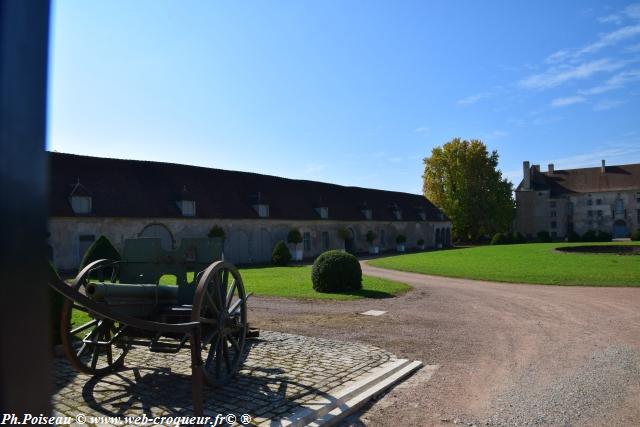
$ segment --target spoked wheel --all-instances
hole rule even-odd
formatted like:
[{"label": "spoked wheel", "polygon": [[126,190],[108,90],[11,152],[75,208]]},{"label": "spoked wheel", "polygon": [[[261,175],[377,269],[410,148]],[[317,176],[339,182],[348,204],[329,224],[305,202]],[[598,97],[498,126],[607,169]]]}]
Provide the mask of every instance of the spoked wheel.
[{"label": "spoked wheel", "polygon": [[231,263],[219,261],[214,263],[206,269],[198,283],[194,299],[191,321],[201,322],[202,328],[202,347],[201,356],[203,360],[203,370],[206,381],[209,385],[218,386],[227,382],[236,374],[242,362],[247,328],[247,315],[246,296],[243,283],[239,272]]},{"label": "spoked wheel", "polygon": [[[125,326],[111,320],[100,317],[84,307],[66,298],[62,307],[61,322],[61,339],[64,353],[74,367],[84,373],[96,375],[110,372],[123,366],[125,356],[128,350],[126,339],[122,334]],[[86,287],[90,272],[112,262],[105,260],[101,260],[90,264],[77,275],[72,284],[75,289],[86,295]]]}]

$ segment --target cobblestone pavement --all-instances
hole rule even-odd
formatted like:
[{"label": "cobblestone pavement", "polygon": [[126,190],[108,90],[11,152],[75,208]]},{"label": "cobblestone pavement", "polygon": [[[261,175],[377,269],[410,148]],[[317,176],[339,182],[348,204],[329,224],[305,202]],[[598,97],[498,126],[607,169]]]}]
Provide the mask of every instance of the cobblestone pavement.
[{"label": "cobblestone pavement", "polygon": [[[382,364],[395,360],[395,356],[371,345],[308,337],[276,332],[261,331],[260,338],[247,340],[246,360],[234,382],[217,389],[205,387],[205,415],[250,414],[255,425],[270,419],[279,419],[290,415],[310,401],[324,398],[330,400],[334,391],[369,373]],[[163,416],[192,416],[190,353],[188,349],[175,354],[154,353],[138,348],[130,351],[126,358],[124,369],[100,378],[77,373],[63,357],[54,359],[55,391],[53,399],[55,413],[73,418],[79,413],[91,416],[129,416],[145,414],[150,417]]]}]

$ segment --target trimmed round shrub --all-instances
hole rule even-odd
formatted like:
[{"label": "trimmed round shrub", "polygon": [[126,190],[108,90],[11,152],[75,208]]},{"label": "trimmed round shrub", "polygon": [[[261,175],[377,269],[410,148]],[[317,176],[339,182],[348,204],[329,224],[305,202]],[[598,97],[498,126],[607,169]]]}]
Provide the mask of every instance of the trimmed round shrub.
[{"label": "trimmed round shrub", "polygon": [[343,227],[337,230],[337,234],[340,239],[345,240],[345,241],[350,239],[353,238],[351,230],[345,227]]},{"label": "trimmed round shrub", "polygon": [[226,236],[226,234],[223,228],[218,225],[213,225],[209,232],[207,236],[210,238],[220,238],[224,240]]},{"label": "trimmed round shrub", "polygon": [[638,229],[633,233],[631,235],[631,240],[634,241],[640,241],[640,229]]},{"label": "trimmed round shrub", "polygon": [[400,245],[404,244],[405,243],[407,239],[405,235],[404,235],[401,234],[396,237],[396,243]]},{"label": "trimmed round shrub", "polygon": [[290,230],[287,236],[287,242],[291,244],[298,245],[296,244],[302,243],[303,239],[302,235],[299,230],[295,229],[291,229],[293,230]]},{"label": "trimmed round shrub", "polygon": [[377,238],[377,234],[371,230],[369,230],[366,234],[366,239],[369,244],[373,244],[373,243]]},{"label": "trimmed round shrub", "polygon": [[551,243],[552,241],[552,239],[548,231],[544,230],[546,231],[541,231],[537,233],[538,242],[545,243]]},{"label": "trimmed round shrub", "polygon": [[495,234],[491,240],[490,244],[493,245],[502,245],[507,243],[505,235],[502,233],[499,232]]},{"label": "trimmed round shrub", "polygon": [[350,254],[344,252],[332,250],[323,253],[315,259],[312,269],[312,282],[314,290],[321,292],[333,292],[354,291],[362,288],[362,271],[359,263],[356,257]]},{"label": "trimmed round shrub", "polygon": [[417,240],[417,245],[419,246],[423,246],[425,244],[425,240],[421,238]]},{"label": "trimmed round shrub", "polygon": [[612,240],[612,235],[609,233],[602,231],[598,231],[596,237],[597,240],[595,241],[602,242],[608,242]]},{"label": "trimmed round shrub", "polygon": [[597,240],[597,234],[595,230],[589,230],[583,234],[581,238],[581,241],[584,242],[596,242]]},{"label": "trimmed round shrub", "polygon": [[272,252],[272,264],[278,266],[286,266],[290,262],[292,257],[290,252],[285,242],[281,240],[276,243]]}]

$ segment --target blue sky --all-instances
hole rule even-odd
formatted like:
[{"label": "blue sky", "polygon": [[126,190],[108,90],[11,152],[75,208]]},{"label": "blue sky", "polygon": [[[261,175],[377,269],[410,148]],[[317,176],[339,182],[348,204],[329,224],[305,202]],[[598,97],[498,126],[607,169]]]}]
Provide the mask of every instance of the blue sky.
[{"label": "blue sky", "polygon": [[610,164],[640,162],[640,3],[589,1],[482,2],[472,1],[277,1],[217,2],[205,1],[54,1],[52,20],[48,149],[97,156],[166,161],[417,193],[421,193],[422,160],[433,148],[455,137],[480,139],[501,155],[500,168],[517,185],[523,160],[561,168],[597,166],[603,157]]}]

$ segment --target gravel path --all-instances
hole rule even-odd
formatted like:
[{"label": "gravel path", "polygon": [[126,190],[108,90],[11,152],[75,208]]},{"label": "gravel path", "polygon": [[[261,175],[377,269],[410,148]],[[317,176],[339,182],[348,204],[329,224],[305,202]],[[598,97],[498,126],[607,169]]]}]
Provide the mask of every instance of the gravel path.
[{"label": "gravel path", "polygon": [[[403,296],[389,299],[340,302],[297,301],[280,298],[252,298],[249,305],[251,324],[266,329],[369,343],[401,356],[441,366],[428,382],[420,372],[351,419],[347,425],[421,426],[438,425],[640,425],[640,289],[571,287],[504,284],[437,277],[379,269],[363,264],[364,273],[412,284],[414,290]],[[384,310],[388,313],[377,318],[357,314],[370,309]]]}]

